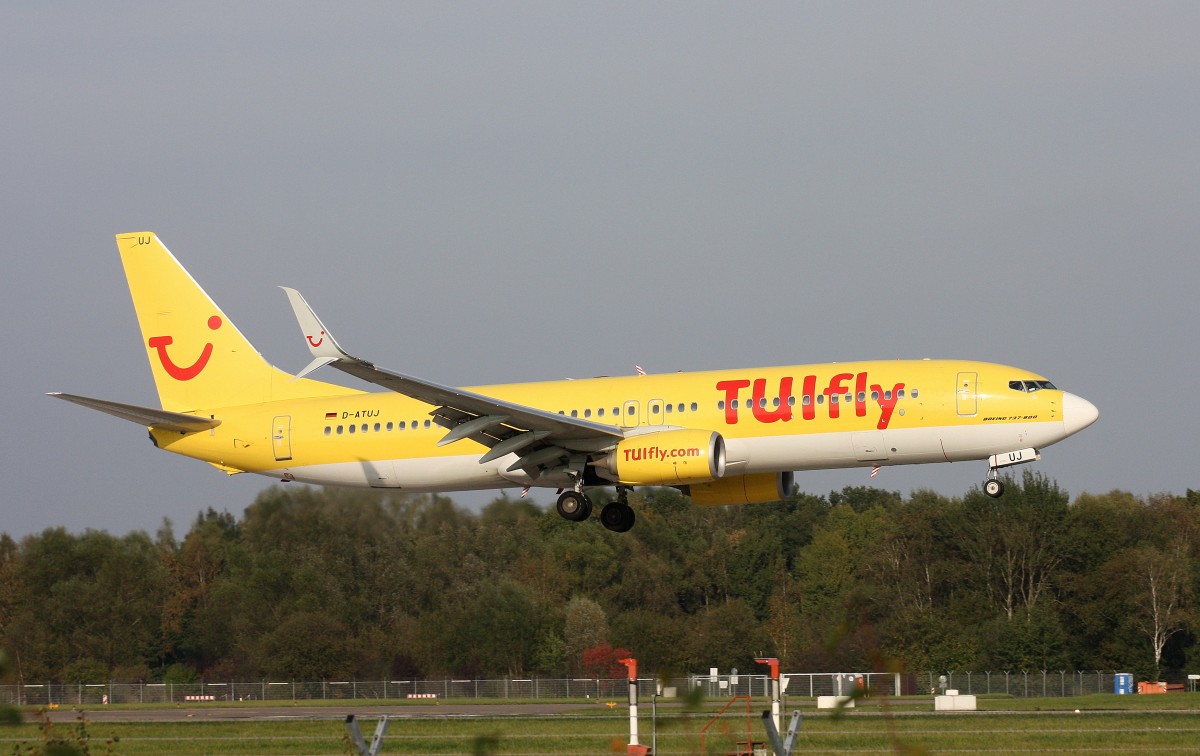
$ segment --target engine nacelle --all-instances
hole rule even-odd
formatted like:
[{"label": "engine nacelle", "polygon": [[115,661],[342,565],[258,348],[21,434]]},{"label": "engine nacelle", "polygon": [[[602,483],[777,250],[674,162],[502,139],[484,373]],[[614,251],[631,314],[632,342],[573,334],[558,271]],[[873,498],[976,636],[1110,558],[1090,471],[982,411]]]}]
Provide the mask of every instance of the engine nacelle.
[{"label": "engine nacelle", "polygon": [[763,503],[781,500],[792,494],[794,487],[794,473],[790,472],[732,476],[711,482],[688,485],[684,491],[696,505],[717,505]]},{"label": "engine nacelle", "polygon": [[606,468],[619,483],[630,485],[656,485],[679,486],[716,480],[724,474],[726,459],[725,444],[720,434],[712,431],[687,429],[663,431],[633,436],[622,440],[613,451],[592,463],[597,467]]}]

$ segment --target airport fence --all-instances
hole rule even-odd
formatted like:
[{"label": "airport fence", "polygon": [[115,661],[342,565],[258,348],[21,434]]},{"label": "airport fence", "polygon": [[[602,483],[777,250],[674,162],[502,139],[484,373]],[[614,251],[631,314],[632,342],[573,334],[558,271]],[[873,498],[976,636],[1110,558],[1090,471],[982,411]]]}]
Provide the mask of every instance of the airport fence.
[{"label": "airport fence", "polygon": [[[465,679],[443,678],[439,679],[385,681],[272,681],[172,683],[136,682],[78,683],[30,683],[0,686],[0,702],[12,705],[75,705],[190,703],[245,701],[388,700],[433,699],[585,699],[624,700],[629,685],[625,678],[531,678]],[[784,695],[789,698],[809,698],[825,695],[848,695],[860,688],[866,695],[935,695],[951,688],[965,694],[1005,694],[1017,697],[1060,697],[1114,692],[1117,673],[1104,671],[1055,671],[985,672],[967,671],[963,672],[885,673],[783,673]],[[738,695],[770,697],[769,679],[766,675],[696,674],[664,680],[643,677],[638,680],[639,697],[646,700],[657,694],[669,699],[698,688],[708,699],[722,699]],[[1196,677],[1191,676],[1186,689],[1196,689]]]}]

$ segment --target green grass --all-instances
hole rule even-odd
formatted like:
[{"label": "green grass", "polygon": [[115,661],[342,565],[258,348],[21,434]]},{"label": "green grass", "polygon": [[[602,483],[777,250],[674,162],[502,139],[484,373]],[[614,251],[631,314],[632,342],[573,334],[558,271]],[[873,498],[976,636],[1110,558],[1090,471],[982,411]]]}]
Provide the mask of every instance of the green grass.
[{"label": "green grass", "polygon": [[981,709],[1008,711],[1055,711],[1079,709],[1083,711],[1095,710],[1114,711],[1118,710],[1139,711],[1169,710],[1174,711],[1200,711],[1200,693],[1175,693],[1155,695],[1131,695],[1097,694],[1083,696],[1054,698],[1032,698],[1028,699],[1003,697],[997,698],[979,697],[979,705]]},{"label": "green grass", "polygon": [[[804,714],[797,752],[867,751],[1008,753],[1017,751],[1108,752],[1195,751],[1200,738],[1200,693],[1156,696],[1125,696],[1099,695],[1065,699],[983,698],[978,713],[933,713],[930,699],[899,699],[881,707],[878,701],[860,701],[855,709],[839,714],[815,710],[808,699],[790,701],[789,710],[799,705]],[[544,716],[489,716],[485,706],[477,717],[393,718],[382,750],[387,754],[586,754],[623,753],[628,734],[628,717],[623,705],[614,710],[601,706],[579,713]],[[345,708],[326,719],[215,722],[89,723],[90,753],[106,753],[111,738],[113,753],[135,756],[142,754],[324,754],[353,753],[339,715],[351,709]],[[716,704],[710,701],[703,712],[687,713],[677,706],[660,706],[657,727],[660,754],[700,754],[698,733],[711,717]],[[747,731],[744,706],[708,728],[707,753],[728,753]],[[36,724],[0,729],[0,753],[42,742],[42,729]],[[753,738],[765,740],[760,718],[765,702],[753,702],[750,725]],[[651,742],[650,706],[642,706],[641,742]],[[369,742],[376,720],[368,716],[359,723]],[[52,731],[61,736],[73,735],[76,725],[59,723]]]}]

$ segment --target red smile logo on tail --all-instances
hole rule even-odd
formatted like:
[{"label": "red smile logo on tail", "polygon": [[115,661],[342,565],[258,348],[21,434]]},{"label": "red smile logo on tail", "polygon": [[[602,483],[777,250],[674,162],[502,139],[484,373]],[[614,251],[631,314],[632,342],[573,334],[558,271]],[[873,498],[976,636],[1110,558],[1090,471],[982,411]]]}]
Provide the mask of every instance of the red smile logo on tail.
[{"label": "red smile logo on tail", "polygon": [[[148,345],[157,350],[160,361],[164,369],[172,377],[180,381],[187,381],[197,376],[206,366],[212,354],[213,348],[213,343],[206,343],[199,357],[192,365],[183,367],[176,365],[167,353],[167,347],[173,343],[173,336],[157,336],[148,339]],[[214,315],[208,319],[208,327],[214,331],[221,327],[222,321],[219,316]]]}]

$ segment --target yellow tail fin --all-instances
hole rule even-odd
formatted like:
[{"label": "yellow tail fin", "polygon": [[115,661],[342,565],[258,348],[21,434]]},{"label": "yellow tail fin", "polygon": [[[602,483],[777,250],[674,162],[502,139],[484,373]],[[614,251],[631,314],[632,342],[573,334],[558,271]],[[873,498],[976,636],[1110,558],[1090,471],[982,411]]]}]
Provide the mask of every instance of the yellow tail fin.
[{"label": "yellow tail fin", "polygon": [[359,393],[351,389],[312,380],[293,380],[292,376],[268,364],[152,232],[118,234],[116,238],[162,408],[176,413],[278,400]]}]

